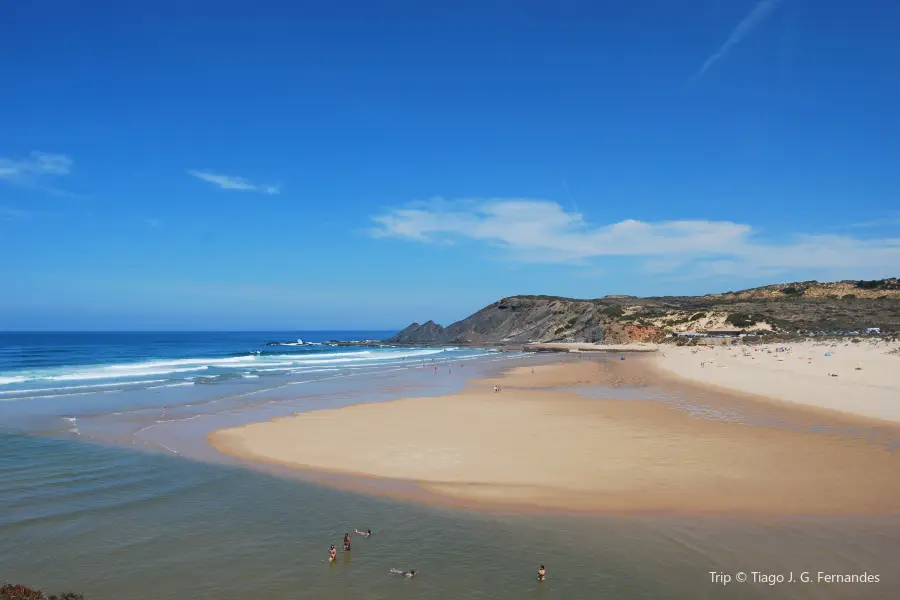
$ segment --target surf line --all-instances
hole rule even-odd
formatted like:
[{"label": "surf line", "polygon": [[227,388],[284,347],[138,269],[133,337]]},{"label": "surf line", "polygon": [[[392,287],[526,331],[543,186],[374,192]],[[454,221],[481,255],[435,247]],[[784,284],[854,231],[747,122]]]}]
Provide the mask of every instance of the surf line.
[{"label": "surf line", "polygon": [[173,453],[177,455],[181,455],[180,454],[178,451],[174,450],[163,444],[159,444],[160,446]]}]

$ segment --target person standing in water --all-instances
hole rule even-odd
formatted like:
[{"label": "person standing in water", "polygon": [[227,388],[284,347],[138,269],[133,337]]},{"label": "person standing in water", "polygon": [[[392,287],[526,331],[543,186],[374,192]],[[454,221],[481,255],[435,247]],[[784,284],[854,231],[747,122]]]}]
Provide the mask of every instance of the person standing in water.
[{"label": "person standing in water", "polygon": [[334,545],[330,545],[329,556],[329,562],[335,562],[336,560],[336,549]]},{"label": "person standing in water", "polygon": [[344,540],[343,545],[344,543],[344,551],[350,551],[351,549],[351,539],[349,535],[349,533],[345,533]]},{"label": "person standing in water", "polygon": [[543,581],[545,580],[546,572],[544,565],[540,565],[540,566],[537,570],[537,577],[538,581]]}]

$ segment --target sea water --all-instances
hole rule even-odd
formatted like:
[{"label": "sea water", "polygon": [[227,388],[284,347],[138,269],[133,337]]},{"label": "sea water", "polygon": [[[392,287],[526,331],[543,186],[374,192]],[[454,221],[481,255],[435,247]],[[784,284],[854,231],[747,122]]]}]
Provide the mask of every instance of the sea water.
[{"label": "sea water", "polygon": [[364,341],[388,337],[390,332],[242,332],[218,333],[177,332],[165,333],[0,333],[0,427],[34,433],[66,433],[118,442],[148,444],[148,434],[139,434],[163,421],[169,424],[203,417],[216,426],[241,421],[239,414],[253,412],[255,421],[315,406],[325,409],[345,402],[385,399],[395,391],[390,386],[415,388],[417,383],[427,382],[430,392],[451,391],[461,386],[466,372],[460,369],[452,378],[452,365],[501,355],[494,350],[452,347],[432,348],[393,347],[388,345],[346,346],[332,344],[329,340]]},{"label": "sea water", "polygon": [[[4,377],[0,445],[0,580],[31,584],[55,592],[71,589],[85,593],[88,600],[311,598],[405,599],[496,598],[738,599],[761,598],[834,599],[900,597],[900,581],[893,570],[900,554],[900,520],[894,517],[740,519],[646,515],[641,517],[489,513],[421,506],[330,489],[245,468],[203,460],[203,433],[222,424],[259,420],[260,416],[408,395],[432,395],[458,389],[466,378],[530,358],[475,350],[265,346],[265,341],[322,341],[339,335],[240,334],[229,334],[4,334],[0,377]],[[878,574],[878,584],[722,583],[715,574],[821,572]],[[375,530],[373,538],[354,537],[353,550],[328,564],[327,547],[355,528]],[[389,573],[391,568],[419,570],[411,581]],[[540,563],[548,567],[547,581],[538,583],[533,572]],[[220,379],[197,384],[200,376]]]}]

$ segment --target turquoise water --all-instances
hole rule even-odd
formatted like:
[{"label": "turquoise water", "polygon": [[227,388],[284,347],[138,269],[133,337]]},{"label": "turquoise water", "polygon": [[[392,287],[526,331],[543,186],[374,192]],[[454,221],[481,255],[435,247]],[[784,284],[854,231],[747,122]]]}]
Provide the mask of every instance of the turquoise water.
[{"label": "turquoise water", "polygon": [[[88,600],[215,599],[518,599],[713,599],[788,598],[820,600],[900,597],[900,579],[893,571],[900,555],[900,517],[756,520],[662,515],[635,517],[502,514],[433,508],[335,490],[228,464],[202,441],[205,433],[214,428],[308,409],[385,400],[401,395],[432,395],[458,389],[467,378],[495,372],[518,361],[548,360],[471,350],[438,350],[413,361],[376,358],[363,366],[351,362],[328,378],[303,372],[133,392],[126,386],[113,394],[100,387],[85,395],[7,400],[0,415],[0,578],[57,591],[72,589],[86,593]],[[76,364],[33,364],[18,370],[32,373],[26,385],[52,387],[34,380],[64,373],[94,373],[105,366],[217,358],[186,347],[181,353],[132,347],[100,351]],[[880,584],[813,585],[713,584],[709,572],[799,572],[880,573]],[[376,530],[373,539],[355,539],[353,551],[328,565],[326,550],[355,528]],[[333,355],[347,350],[330,348],[308,358],[363,358]],[[420,570],[412,581],[391,574],[391,568]],[[539,584],[533,570],[541,563],[548,567],[548,581]],[[642,387],[622,392],[639,402]],[[384,348],[378,356],[411,350]],[[647,396],[669,391],[646,387]]]}]

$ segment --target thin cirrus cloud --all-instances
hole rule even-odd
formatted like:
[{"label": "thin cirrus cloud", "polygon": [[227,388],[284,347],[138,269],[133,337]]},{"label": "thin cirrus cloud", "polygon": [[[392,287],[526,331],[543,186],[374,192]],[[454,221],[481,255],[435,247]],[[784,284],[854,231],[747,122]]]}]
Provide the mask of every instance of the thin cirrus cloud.
[{"label": "thin cirrus cloud", "polygon": [[780,2],[780,0],[763,0],[758,2],[751,12],[734,28],[728,38],[716,52],[709,56],[698,71],[691,79],[689,83],[695,83],[717,62],[725,57],[730,50],[744,39],[748,34],[768,17]]},{"label": "thin cirrus cloud", "polygon": [[0,218],[5,220],[9,220],[25,218],[31,216],[31,213],[20,209],[7,207],[0,207]]},{"label": "thin cirrus cloud", "polygon": [[531,263],[565,263],[593,267],[600,261],[614,257],[631,257],[639,260],[645,272],[700,278],[706,277],[772,275],[789,271],[817,271],[823,275],[868,274],[893,271],[900,262],[900,238],[862,239],[846,235],[814,234],[795,234],[784,240],[763,239],[752,226],[735,222],[691,219],[653,222],[630,219],[608,224],[591,224],[580,213],[568,212],[554,201],[523,199],[497,199],[451,202],[439,199],[390,210],[372,218],[376,226],[368,231],[375,238],[401,238],[418,242],[452,242],[466,240],[484,243],[501,249],[509,259]]},{"label": "thin cirrus cloud", "polygon": [[73,162],[69,157],[63,154],[56,154],[37,151],[32,151],[27,158],[15,159],[0,157],[0,180],[16,182],[24,182],[36,180],[44,177],[66,175],[70,173]]},{"label": "thin cirrus cloud", "polygon": [[280,187],[273,185],[267,185],[253,184],[244,178],[240,177],[217,174],[210,171],[188,170],[188,174],[201,180],[226,190],[250,191],[274,195],[280,193]]}]

